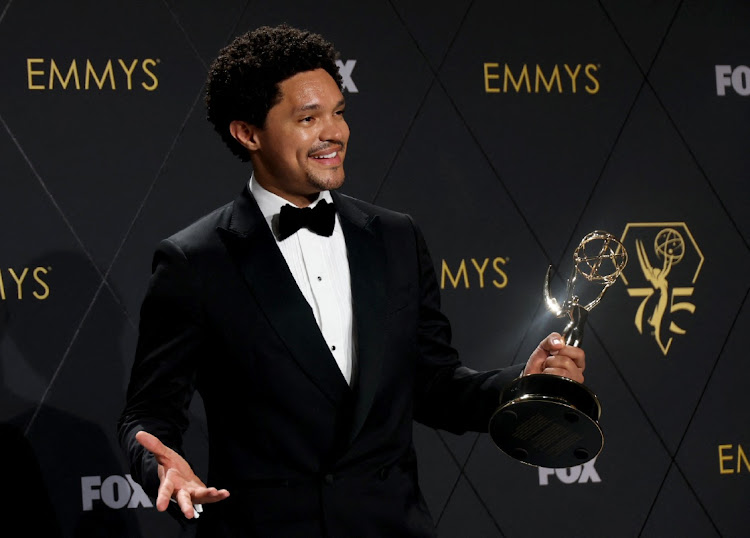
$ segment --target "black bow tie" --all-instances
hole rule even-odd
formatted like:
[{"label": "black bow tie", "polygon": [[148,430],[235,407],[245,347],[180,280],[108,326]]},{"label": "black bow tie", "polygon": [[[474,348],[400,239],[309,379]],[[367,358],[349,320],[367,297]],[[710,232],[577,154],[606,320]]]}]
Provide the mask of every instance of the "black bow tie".
[{"label": "black bow tie", "polygon": [[304,208],[298,208],[287,204],[281,207],[278,222],[278,234],[280,242],[295,233],[301,228],[306,228],[320,235],[326,236],[330,236],[333,232],[335,221],[335,206],[323,200],[319,200],[321,201],[313,208],[308,207]]}]

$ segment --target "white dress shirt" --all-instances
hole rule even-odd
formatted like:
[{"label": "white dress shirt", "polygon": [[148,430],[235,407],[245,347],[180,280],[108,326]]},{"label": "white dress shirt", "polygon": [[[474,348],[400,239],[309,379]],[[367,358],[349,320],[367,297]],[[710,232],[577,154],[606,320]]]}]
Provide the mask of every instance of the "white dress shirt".
[{"label": "white dress shirt", "polygon": [[[351,384],[355,362],[353,322],[350,277],[346,246],[338,214],[336,214],[334,230],[330,237],[321,236],[304,228],[280,242],[274,230],[273,222],[285,204],[294,205],[262,187],[252,176],[248,185],[275,238],[278,246],[300,290],[310,306],[320,330],[347,383]],[[310,208],[323,200],[333,204],[330,192],[324,190]]]}]

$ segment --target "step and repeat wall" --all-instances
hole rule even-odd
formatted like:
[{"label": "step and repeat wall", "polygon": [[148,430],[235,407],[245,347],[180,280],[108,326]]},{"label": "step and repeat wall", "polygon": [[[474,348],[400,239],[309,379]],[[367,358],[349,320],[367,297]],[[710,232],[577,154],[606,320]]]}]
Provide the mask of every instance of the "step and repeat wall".
[{"label": "step and repeat wall", "polygon": [[[414,424],[421,486],[441,537],[636,536],[747,536],[750,531],[750,427],[745,340],[750,328],[750,212],[750,3],[739,1],[627,1],[367,0],[363,2],[282,0],[44,1],[1,0],[0,7],[0,160],[3,169],[0,205],[0,445],[5,473],[2,514],[36,536],[179,537],[193,533],[157,510],[130,475],[114,434],[135,349],[140,306],[150,273],[155,243],[236,196],[252,171],[229,153],[205,118],[203,99],[207,68],[218,50],[234,37],[258,26],[284,22],[324,34],[339,50],[351,136],[344,193],[412,215],[421,226],[431,250],[456,345],[466,365],[481,370],[524,362],[542,336],[565,325],[543,307],[546,268],[553,265],[552,293],[561,300],[576,245],[587,232],[603,229],[621,238],[631,257],[622,277],[590,314],[583,343],[588,359],[587,384],[601,400],[604,448],[597,458],[576,468],[552,469],[529,467],[500,452],[487,434],[454,435]],[[200,399],[195,399],[186,447],[198,471],[205,476],[207,429]]]}]

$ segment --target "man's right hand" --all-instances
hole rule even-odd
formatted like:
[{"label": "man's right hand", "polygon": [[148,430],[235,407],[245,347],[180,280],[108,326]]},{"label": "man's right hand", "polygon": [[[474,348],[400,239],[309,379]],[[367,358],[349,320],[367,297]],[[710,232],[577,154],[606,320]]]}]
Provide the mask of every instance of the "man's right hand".
[{"label": "man's right hand", "polygon": [[175,500],[186,518],[190,519],[197,516],[194,505],[218,502],[229,497],[229,492],[225,489],[218,490],[214,487],[207,487],[194,473],[192,469],[185,459],[176,452],[162,443],[157,437],[144,431],[136,433],[136,439],[140,444],[154,455],[158,464],[158,473],[160,481],[156,504],[157,511],[166,511],[171,498]]}]

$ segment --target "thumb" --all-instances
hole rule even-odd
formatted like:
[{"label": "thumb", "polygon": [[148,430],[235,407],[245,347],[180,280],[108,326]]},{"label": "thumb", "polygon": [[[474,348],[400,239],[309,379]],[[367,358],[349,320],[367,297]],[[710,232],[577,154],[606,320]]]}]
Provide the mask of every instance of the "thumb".
[{"label": "thumb", "polygon": [[544,350],[551,354],[555,354],[554,352],[558,351],[564,347],[564,342],[560,334],[556,332],[550,334],[541,342],[540,347]]}]

